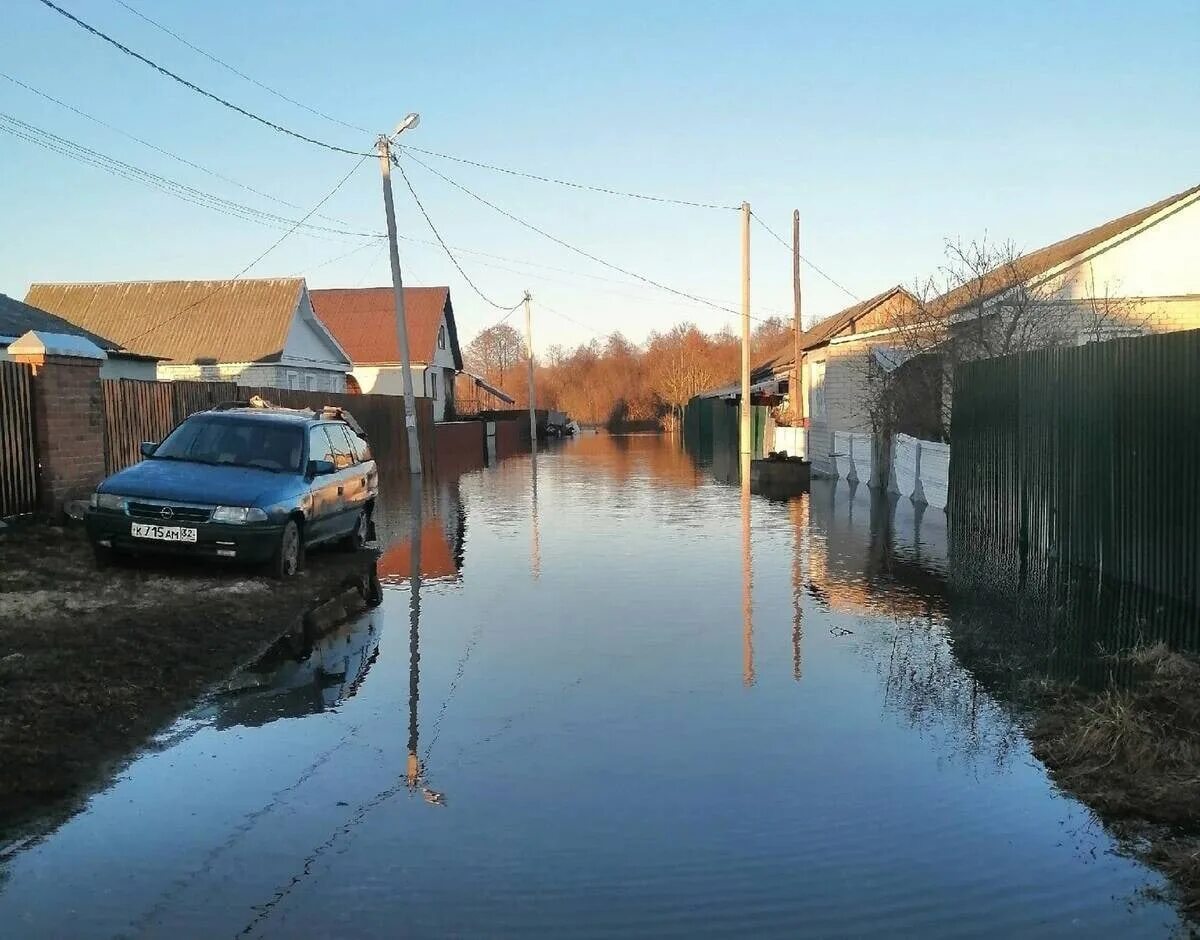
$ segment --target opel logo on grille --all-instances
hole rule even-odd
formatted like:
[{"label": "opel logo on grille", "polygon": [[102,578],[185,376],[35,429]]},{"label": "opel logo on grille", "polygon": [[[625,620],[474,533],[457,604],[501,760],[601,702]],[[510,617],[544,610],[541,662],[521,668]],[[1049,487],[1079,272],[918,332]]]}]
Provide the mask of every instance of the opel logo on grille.
[{"label": "opel logo on grille", "polygon": [[173,518],[174,514],[173,509],[168,506],[164,506],[160,511],[160,516],[164,519],[168,520]]}]

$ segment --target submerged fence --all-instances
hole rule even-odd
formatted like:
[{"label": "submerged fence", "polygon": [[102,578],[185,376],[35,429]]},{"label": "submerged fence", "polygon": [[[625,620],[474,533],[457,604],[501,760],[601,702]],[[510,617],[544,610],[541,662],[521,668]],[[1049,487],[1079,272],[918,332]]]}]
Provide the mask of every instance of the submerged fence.
[{"label": "submerged fence", "polygon": [[960,559],[974,558],[1002,582],[1009,576],[1019,585],[1087,576],[1132,585],[1190,604],[1200,604],[1200,488],[1193,479],[1200,448],[1196,432],[1200,415],[1200,330],[1040,351],[965,365],[955,371],[949,504],[952,552]]},{"label": "submerged fence", "polygon": [[35,431],[32,406],[32,369],[28,365],[0,360],[0,518],[33,512],[37,501],[37,463]]}]

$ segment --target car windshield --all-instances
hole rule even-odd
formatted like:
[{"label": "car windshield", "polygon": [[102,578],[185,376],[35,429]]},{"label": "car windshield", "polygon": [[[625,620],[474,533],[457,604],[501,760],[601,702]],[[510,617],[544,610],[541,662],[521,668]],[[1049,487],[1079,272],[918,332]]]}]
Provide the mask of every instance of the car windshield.
[{"label": "car windshield", "polygon": [[154,458],[181,460],[202,463],[251,467],[277,472],[299,472],[304,433],[300,427],[255,420],[240,420],[231,417],[195,416],[183,422],[155,449]]}]

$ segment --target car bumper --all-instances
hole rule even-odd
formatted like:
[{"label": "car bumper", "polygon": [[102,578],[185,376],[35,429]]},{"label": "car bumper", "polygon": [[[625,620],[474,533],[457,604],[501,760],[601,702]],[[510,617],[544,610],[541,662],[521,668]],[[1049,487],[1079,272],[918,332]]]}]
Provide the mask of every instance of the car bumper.
[{"label": "car bumper", "polygon": [[179,524],[197,530],[196,542],[177,542],[137,537],[132,536],[132,525],[136,522],[148,522],[131,518],[123,513],[89,510],[84,517],[88,537],[93,543],[124,552],[167,554],[258,563],[271,560],[278,546],[283,526],[270,524],[231,525],[218,523]]}]

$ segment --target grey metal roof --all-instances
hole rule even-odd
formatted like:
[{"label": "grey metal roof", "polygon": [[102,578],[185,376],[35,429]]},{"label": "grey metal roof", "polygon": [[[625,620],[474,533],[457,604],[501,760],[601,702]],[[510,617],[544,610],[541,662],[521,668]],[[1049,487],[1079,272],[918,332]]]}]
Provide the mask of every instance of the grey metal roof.
[{"label": "grey metal roof", "polygon": [[107,352],[119,351],[121,347],[116,342],[89,331],[63,318],[39,308],[4,295],[0,293],[0,336],[18,338],[30,330],[84,337]]}]

